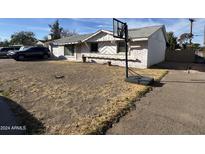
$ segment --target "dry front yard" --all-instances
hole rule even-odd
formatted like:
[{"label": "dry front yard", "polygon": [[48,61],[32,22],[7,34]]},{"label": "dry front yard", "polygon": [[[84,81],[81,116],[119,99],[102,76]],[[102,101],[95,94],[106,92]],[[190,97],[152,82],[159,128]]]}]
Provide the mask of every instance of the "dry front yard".
[{"label": "dry front yard", "polygon": [[[17,117],[22,120],[22,123],[27,126],[27,134],[102,134],[110,124],[129,110],[138,96],[139,96],[150,87],[141,85],[128,83],[124,81],[124,68],[120,67],[95,64],[88,64],[63,61],[32,61],[18,62],[11,60],[0,59],[0,94],[12,100],[11,106]],[[163,70],[153,69],[135,69],[136,72],[142,75],[151,76],[158,80],[167,72]],[[59,76],[63,75],[63,78],[56,79],[55,75]]]}]

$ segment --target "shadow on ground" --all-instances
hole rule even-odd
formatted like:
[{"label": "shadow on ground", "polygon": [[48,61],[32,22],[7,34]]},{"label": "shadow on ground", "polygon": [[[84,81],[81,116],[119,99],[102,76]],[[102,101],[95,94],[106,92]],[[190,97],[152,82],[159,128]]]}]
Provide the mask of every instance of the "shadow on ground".
[{"label": "shadow on ground", "polygon": [[48,61],[62,61],[67,59],[59,58],[50,58],[46,59],[38,58],[26,58],[20,61],[23,62],[35,62]]},{"label": "shadow on ground", "polygon": [[184,84],[188,83],[187,84],[194,83],[198,84],[196,83],[201,84],[205,84],[205,81],[199,81],[201,80],[195,81],[196,80],[188,81],[171,81],[166,80],[162,81],[162,84],[169,83],[186,83]]},{"label": "shadow on ground", "polygon": [[205,64],[191,63],[187,63],[171,62],[164,62],[160,63],[151,67],[151,68],[155,68],[157,69],[159,68],[164,69],[179,70],[195,70],[201,72],[205,72]]},{"label": "shadow on ground", "polygon": [[8,104],[11,109],[12,113],[13,112],[15,117],[18,122],[18,125],[25,126],[26,126],[26,130],[25,134],[43,134],[45,132],[45,128],[43,124],[44,123],[42,123],[30,113],[20,105],[12,100],[8,98],[1,96],[0,95],[0,99]]},{"label": "shadow on ground", "polygon": [[9,59],[11,58],[7,57],[0,56],[0,59]]},{"label": "shadow on ground", "polygon": [[162,81],[156,81],[150,86],[155,87],[162,87],[166,84],[161,82]]},{"label": "shadow on ground", "polygon": [[[47,61],[61,61],[66,60],[68,59],[64,56],[54,57],[56,56],[51,56],[50,58],[46,59],[44,59],[40,57],[26,58],[20,61],[24,62],[28,62],[31,61],[32,62]],[[0,55],[0,61],[2,59],[6,60],[7,58],[8,60],[11,59],[13,58],[5,57],[1,57]]]}]

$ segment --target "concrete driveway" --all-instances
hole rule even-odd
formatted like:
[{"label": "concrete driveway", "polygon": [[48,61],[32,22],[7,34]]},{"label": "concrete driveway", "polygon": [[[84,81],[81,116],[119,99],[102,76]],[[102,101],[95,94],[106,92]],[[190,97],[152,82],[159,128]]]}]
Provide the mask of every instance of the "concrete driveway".
[{"label": "concrete driveway", "polygon": [[[168,134],[205,134],[205,65],[195,64],[186,64],[166,63],[161,65],[161,67],[170,68],[169,72],[163,79],[160,84],[144,97],[136,102],[136,110],[132,111],[121,119],[118,123],[114,124],[112,128],[107,131],[107,134]],[[187,66],[191,66],[192,69],[188,75],[187,69],[186,71]]]}]

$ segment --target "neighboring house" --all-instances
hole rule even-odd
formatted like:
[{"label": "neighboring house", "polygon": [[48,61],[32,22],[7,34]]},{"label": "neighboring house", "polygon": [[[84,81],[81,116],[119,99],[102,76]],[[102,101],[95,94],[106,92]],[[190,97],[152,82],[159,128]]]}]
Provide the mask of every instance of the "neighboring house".
[{"label": "neighboring house", "polygon": [[36,45],[40,46],[44,46],[44,42],[46,41],[42,40],[38,40],[36,44]]},{"label": "neighboring house", "polygon": [[[69,60],[78,61],[82,61],[82,57],[86,57],[86,61],[100,63],[106,63],[110,60],[113,65],[125,66],[125,44],[124,40],[118,39],[113,37],[113,33],[110,31],[104,30],[100,30],[92,34],[78,35],[64,38],[53,41],[52,48],[52,53],[57,57],[63,56]],[[164,61],[165,57],[166,44],[167,40],[165,26],[153,26],[149,27],[139,28],[133,29],[129,29],[128,36],[129,34],[129,41],[128,45],[129,49],[128,51],[129,67],[146,68],[150,67],[150,66],[158,63]]]},{"label": "neighboring house", "polygon": [[53,42],[50,40],[38,40],[36,44],[38,46],[43,46],[47,47]]},{"label": "neighboring house", "polygon": [[36,44],[38,46],[43,46],[49,48],[49,50],[52,50],[52,40],[38,40]]}]

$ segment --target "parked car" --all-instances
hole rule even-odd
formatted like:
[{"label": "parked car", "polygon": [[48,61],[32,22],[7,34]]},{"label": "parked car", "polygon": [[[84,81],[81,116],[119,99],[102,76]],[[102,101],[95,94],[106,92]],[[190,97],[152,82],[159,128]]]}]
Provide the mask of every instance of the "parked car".
[{"label": "parked car", "polygon": [[19,50],[20,48],[20,46],[16,46],[14,47],[6,47],[0,48],[0,57],[9,57],[7,55],[8,51],[10,51]]},{"label": "parked car", "polygon": [[36,58],[40,59],[38,58],[48,59],[50,56],[50,50],[48,48],[44,47],[21,47],[23,48],[19,48],[21,49],[17,51],[9,51],[7,55],[8,56],[16,60],[22,60],[30,58]]}]

